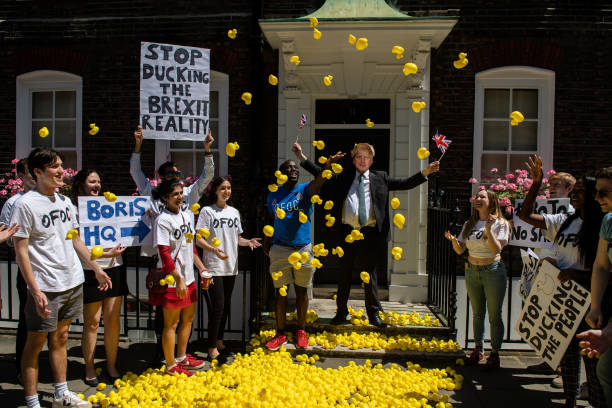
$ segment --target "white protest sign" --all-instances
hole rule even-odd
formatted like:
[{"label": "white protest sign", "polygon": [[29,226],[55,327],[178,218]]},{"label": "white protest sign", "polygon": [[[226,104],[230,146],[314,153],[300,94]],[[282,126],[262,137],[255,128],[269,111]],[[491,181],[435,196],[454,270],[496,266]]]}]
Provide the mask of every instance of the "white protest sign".
[{"label": "white protest sign", "polygon": [[95,196],[81,196],[78,203],[79,213],[80,235],[88,248],[99,245],[105,248],[111,248],[119,244],[123,246],[133,246],[152,245],[152,231],[150,218],[146,213],[150,206],[150,196],[120,196],[113,202],[107,201],[105,197]]},{"label": "white protest sign", "polygon": [[[512,228],[509,245],[536,248],[551,248],[554,244],[544,238],[543,233],[540,229],[532,226],[522,221],[519,217],[524,199],[517,199],[515,202],[515,209],[512,224]],[[567,213],[569,206],[569,198],[558,198],[554,199],[538,199],[533,213],[544,214],[550,214]]]},{"label": "white protest sign", "polygon": [[207,134],[209,126],[210,49],[145,42],[141,42],[140,87],[140,122],[145,138],[179,140],[203,140]]},{"label": "white protest sign", "polygon": [[522,310],[515,328],[518,333],[552,368],[556,369],[570,342],[575,335],[578,328],[591,303],[591,297],[590,292],[572,280],[562,283],[557,279],[559,270],[546,261],[543,262],[535,279],[531,290]]},{"label": "white protest sign", "polygon": [[538,264],[539,258],[532,250],[528,248],[527,250],[520,249],[521,256],[523,265],[521,274],[521,278],[519,284],[519,294],[524,301],[527,297],[532,287],[532,282],[534,278],[538,271]]}]

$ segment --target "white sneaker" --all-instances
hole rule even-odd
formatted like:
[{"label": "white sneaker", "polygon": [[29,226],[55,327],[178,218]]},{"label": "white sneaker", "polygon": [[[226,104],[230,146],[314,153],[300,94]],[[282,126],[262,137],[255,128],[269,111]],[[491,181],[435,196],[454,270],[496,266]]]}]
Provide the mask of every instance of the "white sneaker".
[{"label": "white sneaker", "polygon": [[83,400],[78,397],[76,393],[69,391],[67,391],[62,398],[58,399],[54,399],[53,403],[52,408],[72,407],[85,408],[92,408],[92,404],[90,402]]}]

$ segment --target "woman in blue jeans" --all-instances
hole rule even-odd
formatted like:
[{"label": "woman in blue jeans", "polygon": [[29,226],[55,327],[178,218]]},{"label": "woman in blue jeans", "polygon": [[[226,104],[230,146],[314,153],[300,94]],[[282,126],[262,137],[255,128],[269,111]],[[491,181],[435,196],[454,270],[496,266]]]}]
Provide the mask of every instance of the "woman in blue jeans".
[{"label": "woman in blue jeans", "polygon": [[469,264],[465,272],[465,281],[472,308],[475,349],[467,358],[467,364],[477,364],[484,358],[483,349],[485,309],[488,310],[491,335],[491,352],[485,364],[485,369],[496,369],[500,367],[499,351],[502,342],[504,330],[501,311],[507,284],[506,270],[501,258],[501,250],[508,243],[509,229],[507,221],[503,218],[497,198],[494,192],[490,190],[479,190],[473,202],[473,210],[470,219],[466,221],[459,236],[452,235],[448,230],[444,236],[451,241],[453,248],[457,254],[462,255],[467,249]]}]

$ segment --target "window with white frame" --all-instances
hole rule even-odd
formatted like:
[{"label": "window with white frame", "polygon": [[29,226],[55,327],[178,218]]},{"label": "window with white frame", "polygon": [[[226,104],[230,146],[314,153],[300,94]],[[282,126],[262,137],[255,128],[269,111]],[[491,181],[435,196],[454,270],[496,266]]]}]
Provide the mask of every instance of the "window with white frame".
[{"label": "window with white frame", "polygon": [[[547,70],[529,67],[503,67],[482,72],[476,75],[473,170],[474,177],[485,182],[492,168],[497,168],[500,173],[514,172],[515,169],[522,169],[529,156],[535,153],[542,157],[545,168],[552,168],[554,132],[554,72]],[[512,126],[510,115],[514,111],[521,111],[525,120],[517,125]]]},{"label": "window with white frame", "polygon": [[[215,165],[215,175],[226,175],[228,164],[227,157],[224,153],[224,148],[228,141],[228,110],[229,76],[215,71],[211,71],[209,110],[209,125],[215,141],[211,147]],[[203,142],[156,140],[156,167],[169,160],[175,163],[182,172],[184,177],[192,177],[196,178],[201,174],[204,163],[204,149]]]},{"label": "window with white frame", "polygon": [[[76,169],[81,168],[82,102],[82,80],[80,76],[65,72],[44,70],[23,74],[17,77],[16,136],[16,157],[21,158],[26,157],[33,148],[40,147],[52,148],[61,152],[64,157],[64,167]],[[47,127],[49,134],[45,138],[38,133],[42,127]]]}]

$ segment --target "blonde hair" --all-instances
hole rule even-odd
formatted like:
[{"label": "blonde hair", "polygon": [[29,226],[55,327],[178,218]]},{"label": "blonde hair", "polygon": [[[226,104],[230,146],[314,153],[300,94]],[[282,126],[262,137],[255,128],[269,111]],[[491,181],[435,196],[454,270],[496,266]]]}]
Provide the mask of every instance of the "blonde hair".
[{"label": "blonde hair", "polygon": [[571,174],[564,172],[559,172],[554,174],[549,177],[549,185],[553,180],[558,179],[565,184],[566,188],[573,188],[576,182],[576,180]]},{"label": "blonde hair", "polygon": [[353,158],[356,156],[357,152],[361,150],[368,151],[374,158],[375,154],[375,150],[373,146],[371,144],[367,143],[356,143],[353,148],[351,152],[351,158]]},{"label": "blonde hair", "polygon": [[[485,190],[489,201],[489,213],[496,216],[496,219],[506,224],[507,226],[508,222],[504,217],[500,207],[498,199],[495,192],[491,190]],[[464,241],[467,239],[473,228],[479,220],[479,214],[475,207],[474,209],[473,207],[470,219],[466,221],[464,229],[462,233],[462,238]],[[487,240],[486,239],[486,235],[483,235],[483,239]]]}]

